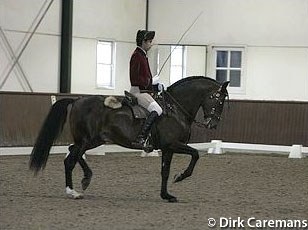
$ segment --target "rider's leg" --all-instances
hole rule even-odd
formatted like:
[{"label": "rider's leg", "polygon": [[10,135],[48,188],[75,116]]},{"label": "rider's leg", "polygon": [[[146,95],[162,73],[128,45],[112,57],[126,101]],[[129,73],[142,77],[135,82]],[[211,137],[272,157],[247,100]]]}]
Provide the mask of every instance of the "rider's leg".
[{"label": "rider's leg", "polygon": [[[147,109],[150,113],[143,125],[139,134],[137,137],[137,139],[131,144],[136,148],[142,148],[146,147],[144,145],[150,132],[151,128],[157,117],[158,117],[162,114],[162,110],[158,103],[155,101],[153,101],[148,107]],[[148,145],[147,148],[149,147]]]}]

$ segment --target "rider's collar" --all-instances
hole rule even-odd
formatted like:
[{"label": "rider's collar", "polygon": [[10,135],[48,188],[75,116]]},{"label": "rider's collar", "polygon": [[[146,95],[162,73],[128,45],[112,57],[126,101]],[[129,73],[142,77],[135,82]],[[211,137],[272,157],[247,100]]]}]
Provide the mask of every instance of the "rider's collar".
[{"label": "rider's collar", "polygon": [[146,56],[147,56],[147,53],[142,47],[138,46],[136,47],[143,51]]}]

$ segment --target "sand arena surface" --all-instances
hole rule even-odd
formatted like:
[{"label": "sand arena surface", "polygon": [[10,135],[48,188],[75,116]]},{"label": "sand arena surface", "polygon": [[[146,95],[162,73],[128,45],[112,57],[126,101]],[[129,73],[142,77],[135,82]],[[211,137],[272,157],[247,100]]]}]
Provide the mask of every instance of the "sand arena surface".
[{"label": "sand arena surface", "polygon": [[[178,197],[179,203],[167,203],[160,198],[160,173],[161,161],[160,157],[151,157],[143,158],[138,155],[130,154],[112,154],[104,156],[87,156],[87,160],[94,173],[91,184],[85,194],[85,198],[81,200],[68,199],[65,194],[63,155],[50,155],[45,171],[36,177],[28,169],[29,156],[0,156],[0,229],[61,229],[65,230],[72,229],[94,230],[111,229],[166,229],[208,229],[208,218],[215,218],[226,217],[246,219],[252,217],[259,219],[308,219],[308,158],[300,159],[290,159],[280,156],[246,155],[241,154],[207,155],[201,157],[191,177],[177,184],[169,183],[169,192]],[[187,167],[190,157],[175,155],[172,162],[170,178]],[[82,170],[78,164],[74,171],[74,183],[76,191],[81,191]]]}]

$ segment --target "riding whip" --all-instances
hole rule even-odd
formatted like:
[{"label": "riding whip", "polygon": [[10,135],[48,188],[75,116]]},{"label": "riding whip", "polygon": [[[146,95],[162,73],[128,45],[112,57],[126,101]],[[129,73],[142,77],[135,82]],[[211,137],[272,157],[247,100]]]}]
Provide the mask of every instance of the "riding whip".
[{"label": "riding whip", "polygon": [[168,56],[160,69],[157,75],[159,76],[161,72],[168,60],[171,56],[171,55],[175,49],[179,44],[184,37],[187,33],[193,26],[197,21],[199,18],[203,13],[203,11],[201,11],[197,17],[196,17],[192,23],[184,32],[177,43]]}]

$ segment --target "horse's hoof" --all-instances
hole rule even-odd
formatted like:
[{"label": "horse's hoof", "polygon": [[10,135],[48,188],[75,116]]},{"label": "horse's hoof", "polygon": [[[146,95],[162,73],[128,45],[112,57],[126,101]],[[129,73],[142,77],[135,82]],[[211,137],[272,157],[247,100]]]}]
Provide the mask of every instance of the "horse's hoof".
[{"label": "horse's hoof", "polygon": [[81,182],[83,191],[84,191],[88,188],[89,184],[90,186],[91,178],[83,178]]},{"label": "horse's hoof", "polygon": [[173,203],[178,202],[177,198],[169,194],[163,194],[165,195],[161,194],[161,198],[168,201],[168,202]]},{"label": "horse's hoof", "polygon": [[183,176],[180,172],[179,174],[177,174],[174,176],[173,183],[175,183],[179,182],[183,180]]},{"label": "horse's hoof", "polygon": [[176,197],[171,197],[173,198],[169,198],[168,201],[170,203],[177,203],[178,201]]},{"label": "horse's hoof", "polygon": [[74,199],[83,199],[84,197],[84,195],[83,194],[79,194],[72,197]]},{"label": "horse's hoof", "polygon": [[84,197],[85,196],[81,193],[79,193],[73,189],[71,189],[68,187],[66,187],[66,194],[69,198],[76,199],[83,199]]}]

